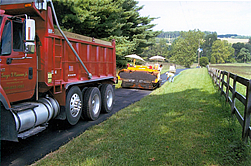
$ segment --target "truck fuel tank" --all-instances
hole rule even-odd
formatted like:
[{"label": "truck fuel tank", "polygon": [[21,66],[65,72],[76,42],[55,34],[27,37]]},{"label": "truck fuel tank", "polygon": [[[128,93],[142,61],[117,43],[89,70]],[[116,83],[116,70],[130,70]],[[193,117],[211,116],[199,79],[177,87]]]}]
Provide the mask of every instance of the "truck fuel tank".
[{"label": "truck fuel tank", "polygon": [[15,121],[16,127],[16,131],[19,133],[24,131],[35,127],[42,124],[46,123],[53,118],[55,118],[59,113],[59,108],[60,108],[58,103],[55,99],[48,97],[46,98],[42,98],[37,101],[39,102],[27,102],[17,105],[14,106],[12,110]]}]

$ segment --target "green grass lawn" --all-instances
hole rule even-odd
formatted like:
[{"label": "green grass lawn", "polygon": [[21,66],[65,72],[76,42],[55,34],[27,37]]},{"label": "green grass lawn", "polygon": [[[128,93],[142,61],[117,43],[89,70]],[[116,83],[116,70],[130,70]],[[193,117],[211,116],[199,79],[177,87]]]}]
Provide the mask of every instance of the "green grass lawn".
[{"label": "green grass lawn", "polygon": [[176,76],[173,83],[166,83],[141,100],[121,110],[108,119],[104,122],[91,128],[56,151],[49,154],[41,160],[35,163],[35,165],[79,165],[83,166],[90,165],[100,165],[104,166],[117,165],[115,166],[124,165],[140,166],[151,165],[200,165],[250,165],[250,147],[242,143],[241,136],[241,128],[236,119],[231,116],[230,109],[214,86],[206,68],[192,69],[183,71],[180,75]]}]

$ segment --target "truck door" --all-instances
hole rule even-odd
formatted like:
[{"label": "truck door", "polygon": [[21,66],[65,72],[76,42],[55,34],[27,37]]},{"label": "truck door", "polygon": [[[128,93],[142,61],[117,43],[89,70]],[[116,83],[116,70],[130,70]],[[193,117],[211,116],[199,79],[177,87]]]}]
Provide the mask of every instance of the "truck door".
[{"label": "truck door", "polygon": [[34,94],[36,82],[36,58],[35,54],[29,54],[27,59],[24,50],[24,25],[22,19],[11,20],[5,17],[2,22],[1,25],[2,32],[0,33],[1,37],[0,50],[0,61],[1,81],[1,85],[9,99],[10,102],[13,102],[31,98]]}]

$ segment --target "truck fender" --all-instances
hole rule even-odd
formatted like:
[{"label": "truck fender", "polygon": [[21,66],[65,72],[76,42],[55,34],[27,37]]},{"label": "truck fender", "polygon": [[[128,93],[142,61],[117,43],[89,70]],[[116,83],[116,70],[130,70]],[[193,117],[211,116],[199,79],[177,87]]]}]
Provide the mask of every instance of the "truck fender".
[{"label": "truck fender", "polygon": [[11,106],[6,94],[1,85],[0,86],[0,103],[2,103],[5,108],[6,109],[12,108],[11,107]]},{"label": "truck fender", "polygon": [[1,107],[0,111],[1,113],[1,140],[6,140],[11,141],[18,142],[16,127],[15,120],[13,114],[10,109],[11,107],[11,106],[6,94],[3,89],[1,85],[0,86],[0,104],[1,104],[5,107]]}]

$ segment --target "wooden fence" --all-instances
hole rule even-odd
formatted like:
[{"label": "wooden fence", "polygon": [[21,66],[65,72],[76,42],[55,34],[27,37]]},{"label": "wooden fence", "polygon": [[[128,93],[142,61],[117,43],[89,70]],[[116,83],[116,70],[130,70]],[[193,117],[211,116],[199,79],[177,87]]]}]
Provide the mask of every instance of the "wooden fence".
[{"label": "wooden fence", "polygon": [[[225,96],[227,102],[230,104],[231,108],[231,113],[236,116],[239,122],[242,127],[242,137],[243,141],[247,143],[248,139],[248,137],[251,138],[250,116],[251,110],[251,80],[244,78],[232,73],[226,71],[222,71],[217,69],[211,68],[208,67],[208,71],[214,82],[221,92],[221,94]],[[246,87],[246,92],[245,96],[240,93],[236,91],[236,87],[237,83],[241,84]],[[239,100],[244,106],[244,117],[242,116],[240,112],[236,107],[236,100]],[[230,93],[231,91],[232,95]]]}]

